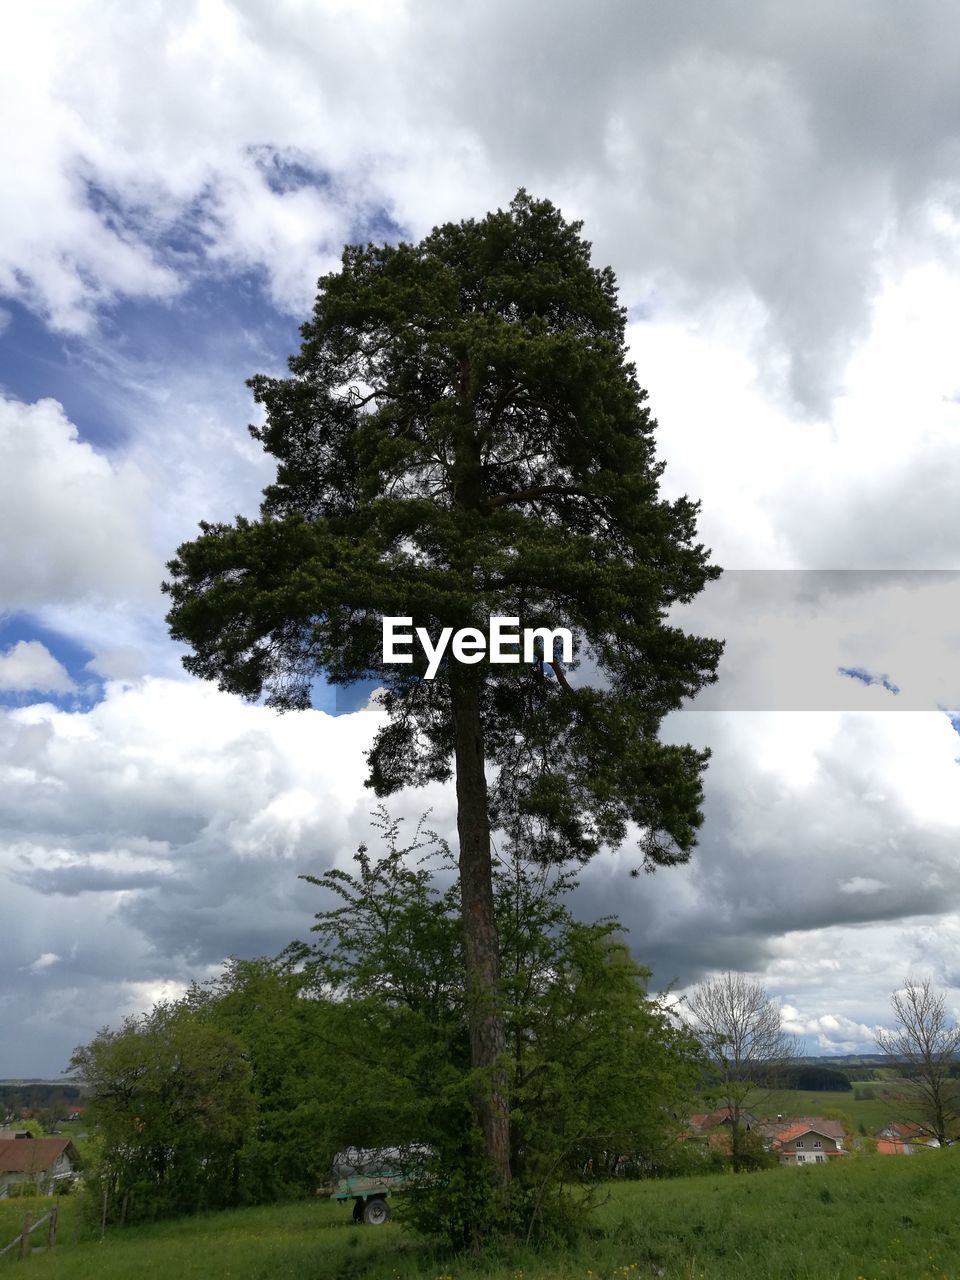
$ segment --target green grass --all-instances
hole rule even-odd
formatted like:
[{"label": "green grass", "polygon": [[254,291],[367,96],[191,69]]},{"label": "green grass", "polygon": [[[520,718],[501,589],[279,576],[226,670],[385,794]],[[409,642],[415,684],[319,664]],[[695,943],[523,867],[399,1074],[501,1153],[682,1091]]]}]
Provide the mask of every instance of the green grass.
[{"label": "green grass", "polygon": [[[756,1107],[748,1107],[761,1117],[775,1117],[778,1112],[788,1118],[792,1116],[835,1115],[843,1118],[849,1133],[856,1134],[862,1121],[868,1135],[875,1135],[878,1129],[892,1121],[903,1121],[913,1118],[913,1111],[903,1092],[905,1082],[893,1079],[881,1081],[856,1083],[852,1092],[821,1092],[797,1090],[773,1091],[764,1095]],[[858,1089],[873,1089],[877,1097],[857,1101],[854,1092]]]},{"label": "green grass", "polygon": [[[73,1202],[65,1202],[61,1243],[53,1255],[35,1254],[29,1262],[34,1280],[125,1280],[141,1276],[163,1280],[531,1280],[815,1280],[960,1280],[960,1228],[955,1211],[955,1188],[960,1178],[960,1148],[908,1157],[848,1160],[827,1167],[611,1185],[605,1202],[596,1211],[593,1230],[574,1250],[545,1252],[519,1250],[509,1256],[447,1257],[405,1233],[393,1221],[382,1228],[354,1228],[347,1207],[320,1201],[223,1213],[143,1227],[109,1230],[105,1240],[71,1240]],[[10,1202],[0,1206],[4,1243],[16,1215]],[[0,1269],[19,1265],[4,1257]]]}]

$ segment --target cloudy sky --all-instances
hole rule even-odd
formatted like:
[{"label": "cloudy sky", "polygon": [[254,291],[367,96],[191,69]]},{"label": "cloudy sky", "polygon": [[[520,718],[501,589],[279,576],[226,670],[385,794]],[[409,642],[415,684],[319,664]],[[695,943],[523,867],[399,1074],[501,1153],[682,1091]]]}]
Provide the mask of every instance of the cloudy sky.
[{"label": "cloudy sky", "polygon": [[[762,976],[812,1053],[871,1049],[891,991],[907,972],[930,974],[960,1011],[960,719],[960,417],[960,81],[955,72],[960,13],[949,3],[711,0],[710,4],[293,0],[36,0],[4,9],[0,47],[0,959],[0,1077],[59,1073],[76,1043],[235,955],[269,954],[307,930],[318,899],[296,876],[344,861],[369,828],[363,754],[378,721],[375,708],[339,715],[329,694],[312,711],[281,717],[187,678],[164,627],[163,564],[200,521],[254,513],[271,470],[245,428],[255,415],[243,379],[283,368],[321,272],[334,268],[344,241],[422,237],[434,224],[504,206],[521,184],[583,220],[598,264],[614,266],[629,313],[632,352],[658,420],[666,490],[703,499],[702,534],[730,575],[688,616],[729,641],[722,682],[704,704],[671,717],[666,736],[712,746],[703,839],[689,866],[630,880],[630,852],[599,858],[582,879],[582,913],[620,912],[638,957],[681,986],[726,966]],[[452,796],[442,789],[398,797],[394,810],[452,828]]]}]

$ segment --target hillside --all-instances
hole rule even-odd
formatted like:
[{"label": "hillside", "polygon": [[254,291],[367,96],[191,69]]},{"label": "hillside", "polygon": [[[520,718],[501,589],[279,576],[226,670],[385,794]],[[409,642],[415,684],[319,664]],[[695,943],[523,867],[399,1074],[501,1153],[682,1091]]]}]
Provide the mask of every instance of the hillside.
[{"label": "hillside", "polygon": [[[633,1277],[718,1280],[951,1280],[959,1275],[960,1229],[955,1212],[955,1189],[960,1171],[960,1149],[902,1158],[849,1160],[835,1167],[611,1185],[605,1202],[596,1212],[594,1234],[572,1251],[541,1254],[522,1250],[506,1259],[461,1260],[443,1256],[407,1237],[394,1223],[378,1229],[353,1227],[343,1205],[314,1202],[218,1214],[107,1234],[106,1241],[72,1242],[75,1202],[65,1202],[62,1242],[54,1256],[34,1255],[30,1273],[38,1280],[125,1280],[134,1274],[164,1280],[248,1280],[268,1276],[273,1280],[475,1280],[628,1280]],[[13,1233],[22,1206],[12,1202],[0,1205],[0,1229],[4,1243]]]},{"label": "hillside", "polygon": [[764,1095],[762,1105],[756,1108],[758,1114],[764,1117],[774,1117],[779,1113],[785,1116],[831,1116],[842,1119],[850,1137],[862,1132],[872,1135],[890,1121],[900,1122],[916,1118],[916,1113],[902,1080],[857,1083],[851,1092],[840,1092],[797,1090],[775,1090]]}]

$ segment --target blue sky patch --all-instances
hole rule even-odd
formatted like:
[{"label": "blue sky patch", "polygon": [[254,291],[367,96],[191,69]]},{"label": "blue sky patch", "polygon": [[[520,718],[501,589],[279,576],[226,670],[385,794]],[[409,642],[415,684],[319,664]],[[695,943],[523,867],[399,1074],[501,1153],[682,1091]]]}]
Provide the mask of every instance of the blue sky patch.
[{"label": "blue sky patch", "polygon": [[84,440],[108,447],[120,438],[119,424],[111,420],[109,407],[105,405],[100,375],[85,352],[88,343],[83,339],[51,332],[42,320],[20,303],[5,299],[3,304],[11,319],[0,336],[0,389],[9,398],[29,404],[48,397],[59,401]]},{"label": "blue sky patch", "polygon": [[43,626],[30,613],[19,612],[0,616],[0,656],[6,654],[21,641],[39,641],[64,668],[77,687],[75,691],[60,693],[45,691],[19,691],[0,688],[0,707],[19,707],[39,702],[49,702],[67,711],[88,710],[103,699],[104,680],[86,667],[95,655],[69,636]]},{"label": "blue sky patch", "polygon": [[313,167],[296,157],[296,153],[266,145],[251,147],[250,152],[259,171],[270,190],[276,194],[283,194],[308,187],[333,192],[333,183],[330,175],[324,171]]},{"label": "blue sky patch", "polygon": [[900,689],[886,674],[875,675],[860,667],[837,667],[838,673],[842,675],[859,681],[867,686],[878,685],[895,695],[900,693]]}]

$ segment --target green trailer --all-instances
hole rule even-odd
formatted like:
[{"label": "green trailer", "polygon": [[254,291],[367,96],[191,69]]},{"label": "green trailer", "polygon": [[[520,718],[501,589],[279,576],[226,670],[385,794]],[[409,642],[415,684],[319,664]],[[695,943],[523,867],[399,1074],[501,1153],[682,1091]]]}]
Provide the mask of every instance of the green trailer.
[{"label": "green trailer", "polygon": [[389,1198],[392,1194],[411,1187],[429,1149],[417,1146],[408,1148],[348,1149],[334,1157],[332,1169],[333,1181],[329,1189],[331,1198],[338,1201],[353,1200],[353,1218],[356,1223],[366,1225],[382,1225],[390,1216]]}]

